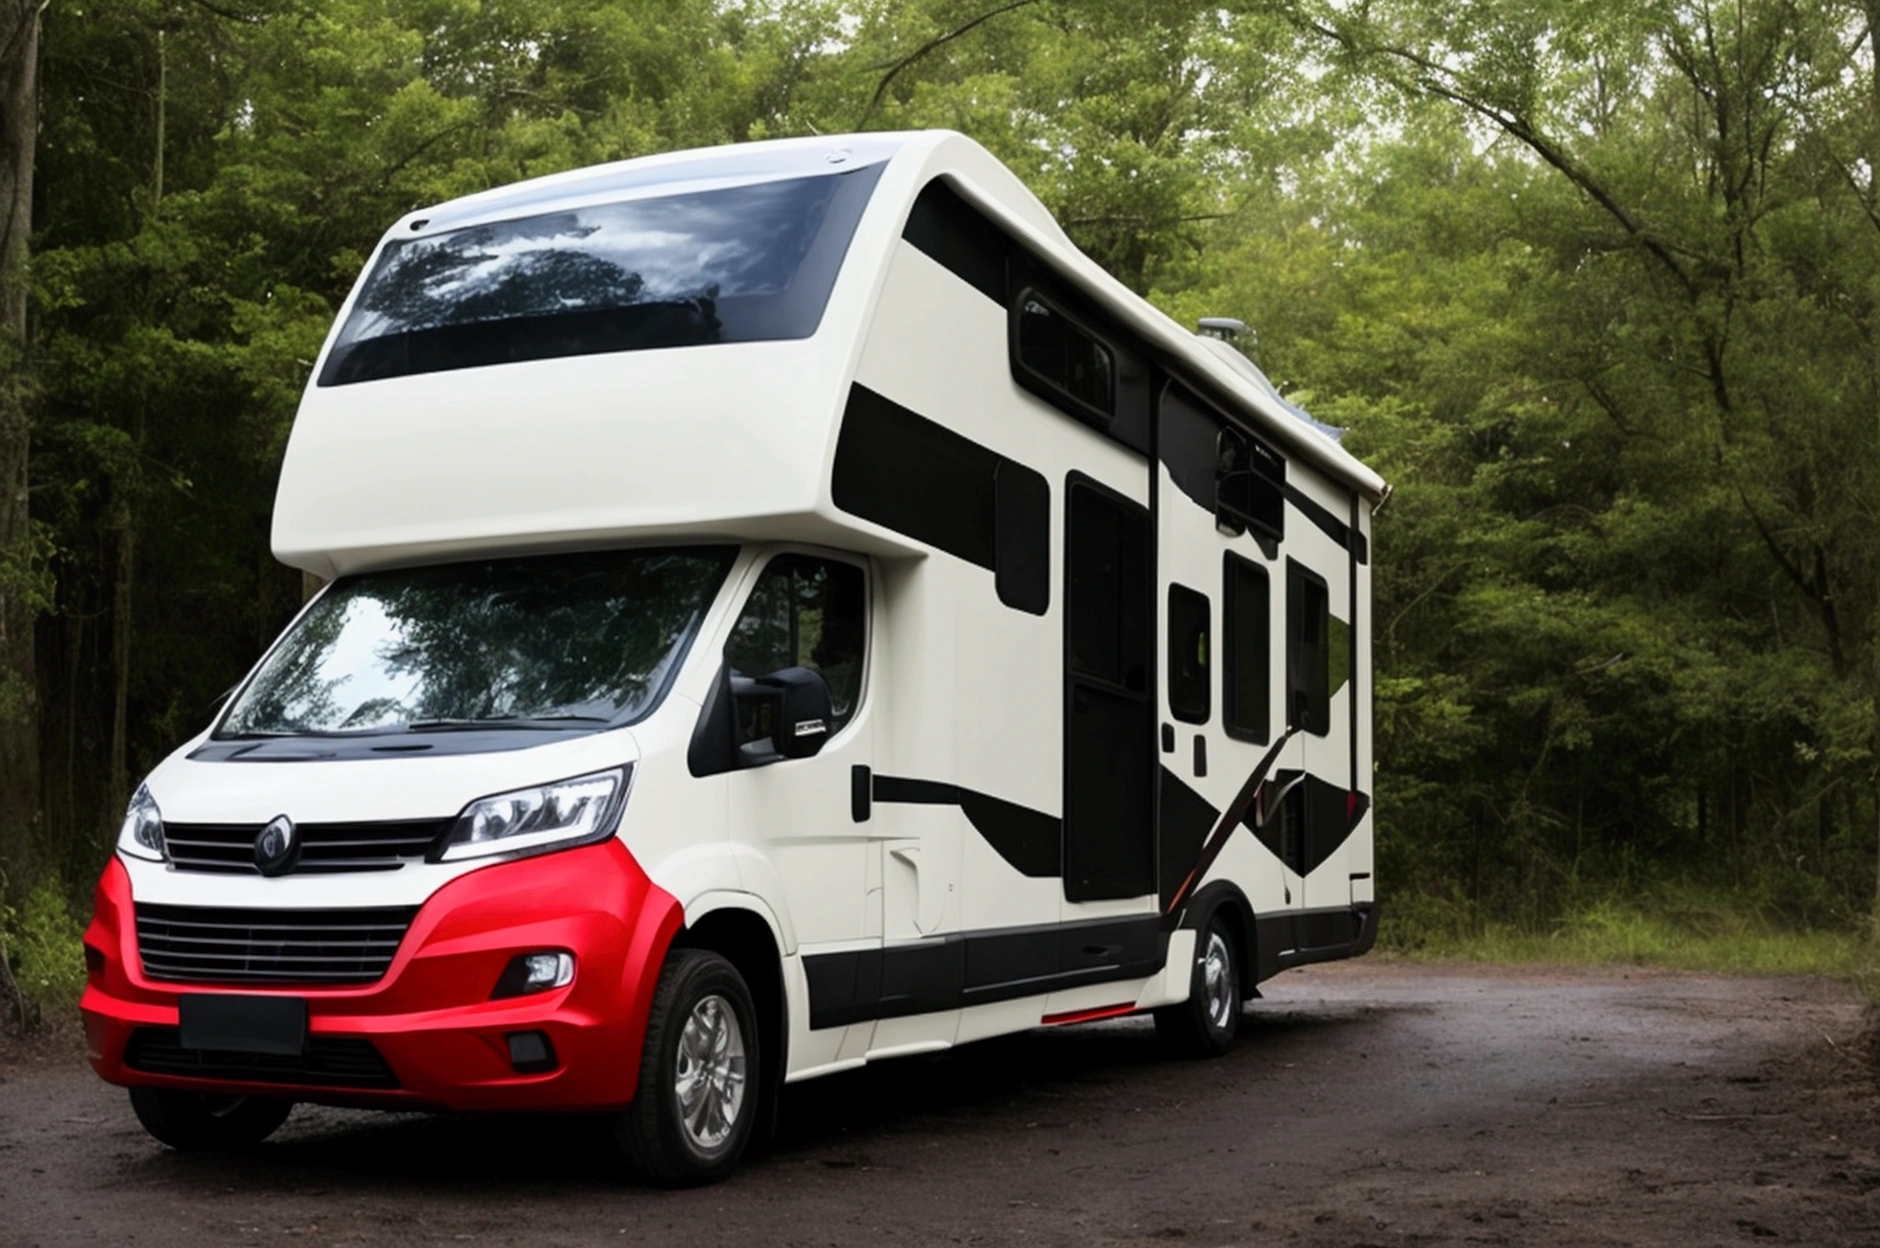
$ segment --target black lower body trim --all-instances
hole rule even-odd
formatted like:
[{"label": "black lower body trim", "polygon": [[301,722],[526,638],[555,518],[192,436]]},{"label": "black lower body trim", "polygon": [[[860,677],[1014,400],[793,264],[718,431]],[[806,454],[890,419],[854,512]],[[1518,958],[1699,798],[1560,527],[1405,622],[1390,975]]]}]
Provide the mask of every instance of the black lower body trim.
[{"label": "black lower body trim", "polygon": [[270,1054],[193,1049],[181,1047],[179,1029],[170,1027],[138,1027],[130,1034],[123,1061],[129,1069],[147,1073],[229,1081],[327,1088],[395,1089],[400,1086],[396,1076],[371,1041],[358,1037],[312,1036],[303,1054],[288,1056]]},{"label": "black lower body trim", "polygon": [[1168,936],[1155,915],[1133,918],[956,933],[921,942],[804,957],[812,1029],[982,1005],[1092,984],[1148,978],[1164,968]]},{"label": "black lower body trim", "polygon": [[1262,981],[1284,969],[1358,956],[1370,950],[1375,942],[1378,905],[1375,901],[1340,907],[1261,915],[1256,918],[1256,982]]}]

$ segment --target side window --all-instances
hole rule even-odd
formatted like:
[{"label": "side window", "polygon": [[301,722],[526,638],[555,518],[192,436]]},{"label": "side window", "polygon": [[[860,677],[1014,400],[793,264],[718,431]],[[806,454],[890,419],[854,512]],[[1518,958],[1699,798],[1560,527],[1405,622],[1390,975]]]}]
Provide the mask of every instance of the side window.
[{"label": "side window", "polygon": [[1013,356],[1017,378],[1040,396],[1101,428],[1107,428],[1116,414],[1116,370],[1114,352],[1100,340],[1030,288],[1021,292],[1013,306]]},{"label": "side window", "polygon": [[1210,648],[1210,602],[1206,596],[1179,584],[1170,584],[1168,592],[1168,699],[1171,714],[1180,721],[1198,724],[1206,723],[1211,715]]},{"label": "side window", "polygon": [[1225,557],[1223,596],[1223,724],[1228,735],[1240,739],[1263,744],[1270,739],[1271,622],[1269,580],[1265,567],[1229,552]]},{"label": "side window", "polygon": [[1285,462],[1268,447],[1233,428],[1222,428],[1217,445],[1216,492],[1217,520],[1224,530],[1238,535],[1249,527],[1274,539],[1284,539]]},{"label": "side window", "polygon": [[1303,731],[1322,736],[1329,732],[1330,658],[1329,596],[1325,580],[1289,559],[1287,592],[1288,640],[1288,714],[1290,723]]},{"label": "side window", "polygon": [[806,667],[819,671],[830,688],[835,722],[831,731],[837,731],[852,716],[860,695],[866,637],[866,577],[859,566],[813,556],[790,554],[773,558],[762,574],[732,632],[725,655],[734,674],[757,678],[789,667]]}]

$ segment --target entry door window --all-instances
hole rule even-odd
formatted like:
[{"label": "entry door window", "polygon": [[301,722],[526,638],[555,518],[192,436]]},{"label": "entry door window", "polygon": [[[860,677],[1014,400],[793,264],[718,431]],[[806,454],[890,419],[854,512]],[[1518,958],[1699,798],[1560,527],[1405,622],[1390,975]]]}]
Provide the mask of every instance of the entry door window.
[{"label": "entry door window", "polygon": [[776,557],[767,565],[733,630],[725,653],[734,675],[760,677],[792,666],[817,670],[829,686],[834,715],[833,734],[851,719],[860,697],[865,653],[866,577],[861,566],[811,555],[788,554]]}]

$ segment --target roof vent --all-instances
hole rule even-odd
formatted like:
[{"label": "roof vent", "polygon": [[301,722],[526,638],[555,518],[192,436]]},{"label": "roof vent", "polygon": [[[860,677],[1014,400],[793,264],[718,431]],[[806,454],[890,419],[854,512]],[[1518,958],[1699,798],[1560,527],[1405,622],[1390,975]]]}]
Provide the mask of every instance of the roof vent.
[{"label": "roof vent", "polygon": [[1199,319],[1197,332],[1201,336],[1233,343],[1244,336],[1257,341],[1257,335],[1253,334],[1245,322],[1235,318],[1225,317],[1204,317]]}]

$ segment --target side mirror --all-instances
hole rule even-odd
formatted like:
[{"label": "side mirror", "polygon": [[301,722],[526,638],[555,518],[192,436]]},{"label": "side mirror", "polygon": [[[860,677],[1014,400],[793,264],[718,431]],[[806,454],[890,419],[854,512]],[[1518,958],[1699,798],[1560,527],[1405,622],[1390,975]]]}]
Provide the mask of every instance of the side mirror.
[{"label": "side mirror", "polygon": [[811,757],[818,753],[832,732],[833,704],[829,687],[819,672],[805,667],[791,667],[757,678],[734,677],[731,681],[740,740],[739,753],[747,763]]}]

